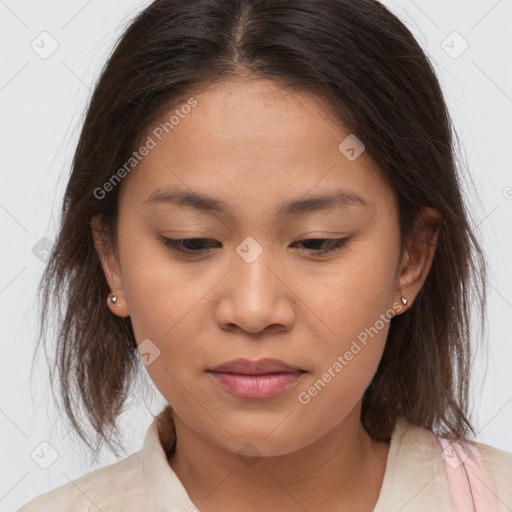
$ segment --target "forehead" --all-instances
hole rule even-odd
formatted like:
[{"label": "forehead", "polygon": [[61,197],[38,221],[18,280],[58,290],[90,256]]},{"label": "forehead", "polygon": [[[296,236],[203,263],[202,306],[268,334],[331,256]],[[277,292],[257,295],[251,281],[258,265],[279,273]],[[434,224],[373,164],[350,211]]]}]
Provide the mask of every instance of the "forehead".
[{"label": "forehead", "polygon": [[138,204],[143,202],[157,190],[180,188],[205,195],[225,198],[226,203],[242,202],[249,208],[248,199],[263,203],[284,201],[286,196],[295,198],[308,193],[324,193],[329,190],[343,188],[364,197],[369,204],[390,193],[377,171],[377,166],[364,151],[354,160],[349,160],[338,146],[351,135],[326,107],[325,103],[315,96],[285,89],[270,81],[245,81],[241,80],[218,84],[214,87],[192,94],[193,102],[184,99],[182,104],[177,104],[149,127],[141,140],[146,142],[148,137],[153,141],[152,147],[123,182],[122,193]]}]

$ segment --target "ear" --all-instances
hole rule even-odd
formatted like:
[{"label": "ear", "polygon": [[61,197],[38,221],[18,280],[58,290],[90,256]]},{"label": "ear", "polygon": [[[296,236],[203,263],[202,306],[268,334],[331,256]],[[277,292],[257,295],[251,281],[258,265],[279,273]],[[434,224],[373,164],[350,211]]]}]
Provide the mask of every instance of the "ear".
[{"label": "ear", "polygon": [[111,302],[109,297],[106,297],[106,301],[109,308],[114,314],[120,317],[127,317],[129,314],[122,285],[122,276],[118,259],[116,254],[108,240],[106,231],[101,218],[101,214],[96,214],[91,220],[91,226],[94,243],[95,248],[98,254],[108,284],[111,290],[111,293],[117,297],[116,303]]},{"label": "ear", "polygon": [[[413,228],[413,235],[407,242],[402,257],[395,294],[395,302],[402,306],[402,314],[411,305],[422,287],[430,270],[434,256],[442,219],[441,214],[433,208],[425,208],[418,213]],[[402,296],[407,300],[407,305],[403,305]]]}]

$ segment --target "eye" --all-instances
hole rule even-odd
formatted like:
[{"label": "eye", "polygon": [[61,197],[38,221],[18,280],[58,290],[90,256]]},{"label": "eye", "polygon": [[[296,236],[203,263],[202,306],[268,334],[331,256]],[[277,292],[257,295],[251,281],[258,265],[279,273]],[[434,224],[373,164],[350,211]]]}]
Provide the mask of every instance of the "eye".
[{"label": "eye", "polygon": [[196,238],[178,239],[174,239],[166,237],[161,237],[161,243],[173,250],[179,251],[184,253],[197,254],[205,251],[204,243],[216,243],[216,241],[212,239],[208,238]]},{"label": "eye", "polygon": [[[330,239],[315,238],[302,240],[296,243],[308,246],[313,246],[313,248],[306,248],[306,250],[320,255],[322,254],[326,254],[341,250],[345,246],[349,240],[349,237],[344,238]],[[317,246],[321,246],[320,248]]]},{"label": "eye", "polygon": [[[212,247],[212,244],[219,244],[215,240],[208,238],[197,238],[175,239],[165,237],[161,237],[161,243],[173,250],[185,253],[194,254],[199,254]],[[319,255],[326,254],[341,250],[349,240],[347,236],[346,238],[328,239],[319,238],[305,239],[296,243],[305,246],[313,246],[313,248],[309,247],[304,248],[307,251]],[[204,246],[210,243],[210,247]]]}]

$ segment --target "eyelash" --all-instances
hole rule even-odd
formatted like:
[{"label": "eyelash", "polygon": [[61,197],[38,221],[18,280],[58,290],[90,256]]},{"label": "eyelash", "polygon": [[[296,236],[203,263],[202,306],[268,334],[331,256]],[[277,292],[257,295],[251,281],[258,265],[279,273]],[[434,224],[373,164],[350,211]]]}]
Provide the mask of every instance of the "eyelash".
[{"label": "eyelash", "polygon": [[[211,242],[215,242],[215,240],[208,238],[197,238],[175,239],[165,237],[161,237],[161,243],[168,248],[175,251],[181,252],[189,255],[200,254],[205,251],[203,249],[197,250],[183,249],[183,243],[194,241],[201,241],[206,243]],[[328,242],[328,248],[320,250],[310,249],[305,249],[306,251],[310,251],[317,255],[321,255],[333,253],[339,251],[344,248],[347,243],[350,239],[350,237],[331,239],[318,238],[304,239],[299,241],[300,243],[309,242]]]}]

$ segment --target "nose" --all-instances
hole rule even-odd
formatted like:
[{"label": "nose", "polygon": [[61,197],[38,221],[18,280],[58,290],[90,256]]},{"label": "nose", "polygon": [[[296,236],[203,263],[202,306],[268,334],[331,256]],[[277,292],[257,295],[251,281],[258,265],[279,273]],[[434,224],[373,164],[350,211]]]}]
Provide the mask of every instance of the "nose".
[{"label": "nose", "polygon": [[294,295],[287,280],[286,272],[282,270],[277,261],[271,258],[270,252],[265,250],[253,261],[245,259],[238,254],[234,256],[231,270],[222,281],[219,288],[220,298],[216,312],[216,319],[219,327],[226,330],[241,329],[246,332],[253,334],[260,333],[265,330],[276,332],[290,330],[295,320],[295,310]]}]

